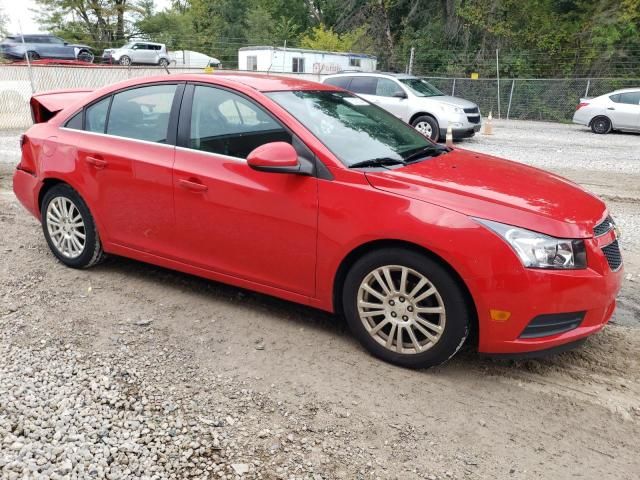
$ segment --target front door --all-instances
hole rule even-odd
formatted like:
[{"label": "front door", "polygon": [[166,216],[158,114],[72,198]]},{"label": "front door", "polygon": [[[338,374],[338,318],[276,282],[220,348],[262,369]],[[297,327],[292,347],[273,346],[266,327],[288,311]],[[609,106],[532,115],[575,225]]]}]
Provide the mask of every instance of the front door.
[{"label": "front door", "polygon": [[83,131],[68,130],[64,133],[72,136],[65,141],[77,149],[77,160],[84,171],[87,191],[95,196],[88,199],[106,232],[106,236],[113,243],[138,250],[166,256],[176,256],[172,250],[174,236],[173,189],[172,173],[175,149],[168,137],[170,114],[176,93],[181,94],[182,84],[159,84],[133,88],[105,98],[86,108]]},{"label": "front door", "polygon": [[391,79],[383,78],[378,78],[376,88],[376,102],[378,105],[402,120],[408,122],[408,101],[406,93],[400,85]]},{"label": "front door", "polygon": [[230,90],[199,85],[187,87],[180,116],[179,139],[174,170],[174,189],[176,224],[180,246],[185,261],[217,272],[308,296],[315,294],[315,269],[318,204],[317,181],[316,177],[255,171],[246,164],[246,157],[256,147],[274,141],[287,141],[302,149],[306,148],[273,117],[251,100]]}]

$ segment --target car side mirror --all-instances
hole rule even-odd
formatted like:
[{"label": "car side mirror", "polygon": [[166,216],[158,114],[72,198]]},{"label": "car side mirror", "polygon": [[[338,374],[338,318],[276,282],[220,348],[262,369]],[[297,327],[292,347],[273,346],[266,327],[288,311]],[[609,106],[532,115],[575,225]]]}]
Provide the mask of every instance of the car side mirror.
[{"label": "car side mirror", "polygon": [[247,163],[252,169],[265,172],[280,173],[301,173],[301,166],[299,161],[297,152],[291,144],[279,141],[281,142],[273,142],[262,145],[250,152],[247,158]]},{"label": "car side mirror", "polygon": [[407,97],[407,96],[406,92],[402,91],[396,91],[393,95],[394,98],[406,99]]}]

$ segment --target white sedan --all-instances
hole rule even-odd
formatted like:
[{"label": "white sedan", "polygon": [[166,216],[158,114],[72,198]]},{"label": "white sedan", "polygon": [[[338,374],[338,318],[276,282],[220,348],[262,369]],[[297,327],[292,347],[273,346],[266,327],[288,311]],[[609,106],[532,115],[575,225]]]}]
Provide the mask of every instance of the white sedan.
[{"label": "white sedan", "polygon": [[614,130],[634,132],[640,132],[640,88],[631,88],[618,90],[595,98],[584,98],[580,100],[573,117],[573,122],[590,127],[594,133],[605,134]]}]

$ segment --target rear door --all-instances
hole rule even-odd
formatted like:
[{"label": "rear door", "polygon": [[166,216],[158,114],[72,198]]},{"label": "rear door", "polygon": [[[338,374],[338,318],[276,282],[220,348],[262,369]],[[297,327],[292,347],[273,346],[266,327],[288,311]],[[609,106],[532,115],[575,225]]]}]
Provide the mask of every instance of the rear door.
[{"label": "rear door", "polygon": [[281,141],[292,143],[301,156],[312,156],[308,149],[282,124],[252,100],[232,90],[204,85],[187,86],[180,115],[179,139],[174,170],[174,189],[177,241],[186,262],[221,273],[308,296],[314,295],[318,206],[317,177],[254,171],[246,162],[246,157],[255,148],[268,142]]},{"label": "rear door", "polygon": [[107,234],[108,240],[118,245],[163,256],[173,257],[174,223],[172,173],[175,149],[175,131],[177,119],[170,122],[172,109],[177,113],[184,83],[162,83],[131,88],[106,97],[85,108],[83,130],[65,129],[69,136],[64,142],[77,150],[76,158],[88,191],[92,196],[89,201]]},{"label": "rear door", "polygon": [[607,108],[607,112],[611,117],[614,128],[629,129],[635,130],[640,128],[640,90],[633,92],[625,92],[610,96],[613,103]]}]

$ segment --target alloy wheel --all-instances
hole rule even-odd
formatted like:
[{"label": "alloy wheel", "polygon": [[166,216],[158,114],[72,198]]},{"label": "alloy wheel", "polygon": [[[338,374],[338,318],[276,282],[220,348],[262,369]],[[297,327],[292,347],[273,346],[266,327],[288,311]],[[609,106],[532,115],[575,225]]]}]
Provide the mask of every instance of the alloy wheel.
[{"label": "alloy wheel", "polygon": [[49,236],[54,246],[62,256],[71,259],[77,258],[83,253],[86,243],[86,229],[84,221],[80,212],[75,204],[70,199],[60,196],[52,199],[49,203],[47,208],[45,221]]},{"label": "alloy wheel", "polygon": [[414,128],[421,133],[429,138],[432,138],[433,131],[432,127],[429,123],[425,121],[421,121],[416,124]]},{"label": "alloy wheel", "polygon": [[399,265],[386,265],[375,269],[365,276],[358,290],[357,306],[359,318],[370,336],[378,343],[390,351],[405,354],[417,354],[422,353],[434,346],[441,338],[445,329],[446,319],[446,312],[443,300],[436,287],[424,275],[408,267]]}]

